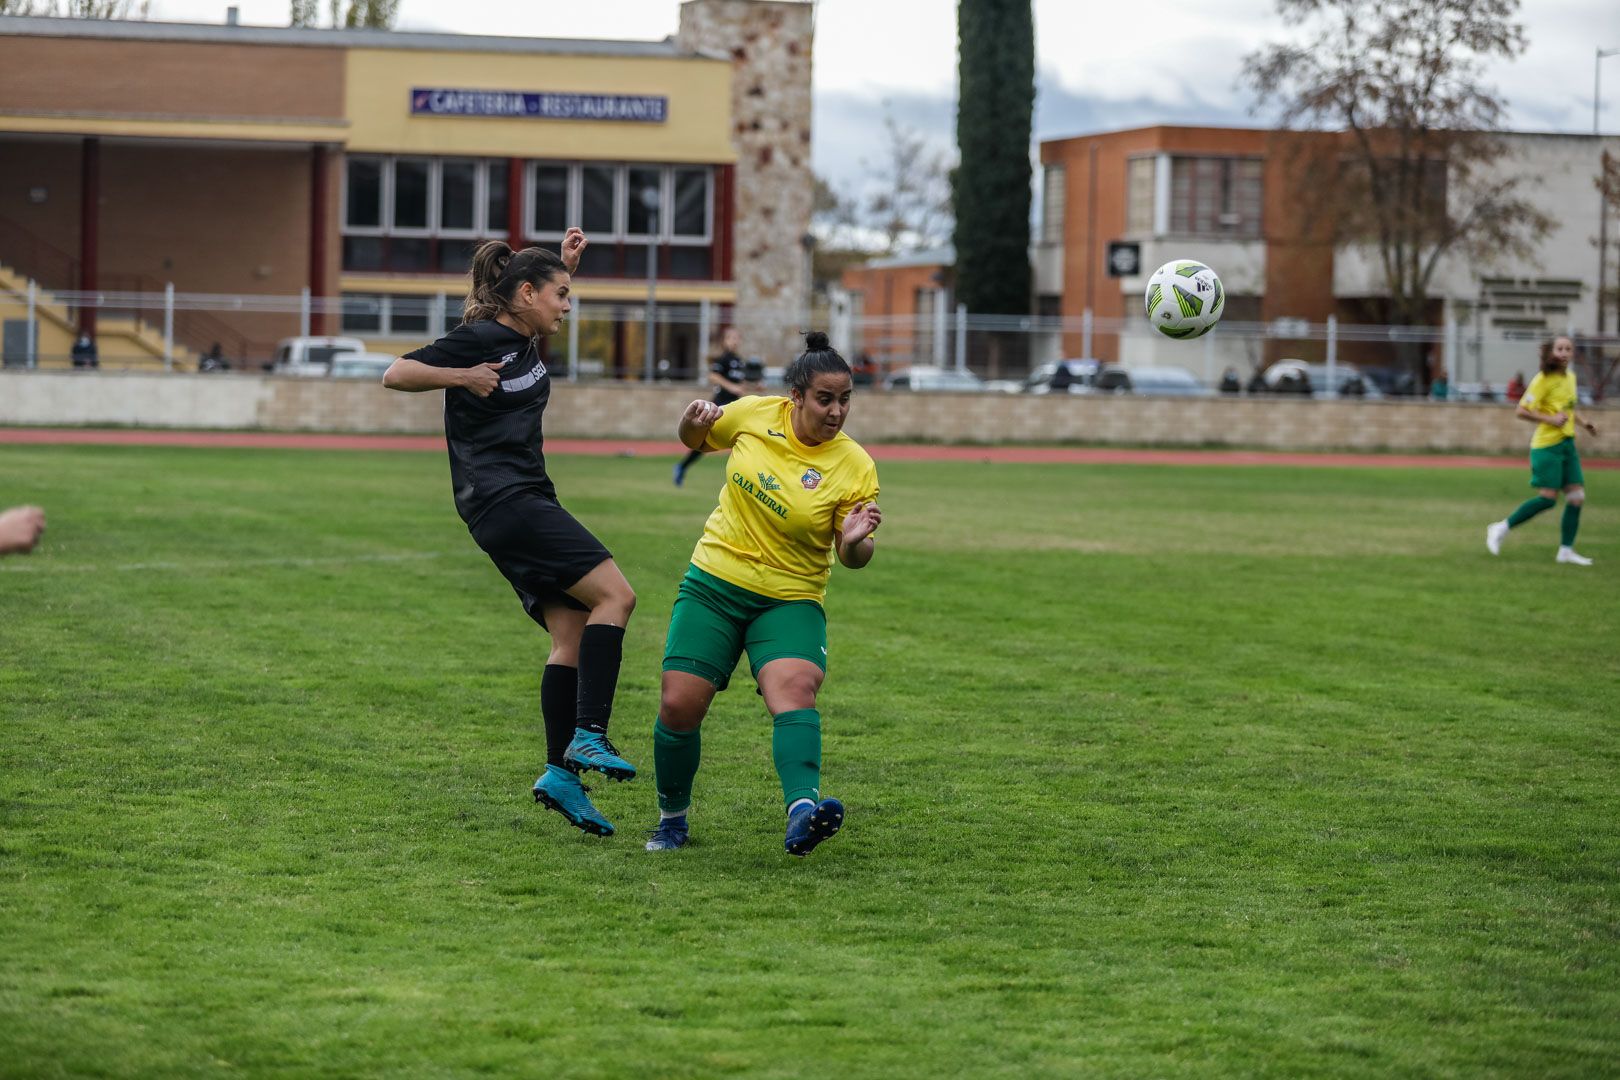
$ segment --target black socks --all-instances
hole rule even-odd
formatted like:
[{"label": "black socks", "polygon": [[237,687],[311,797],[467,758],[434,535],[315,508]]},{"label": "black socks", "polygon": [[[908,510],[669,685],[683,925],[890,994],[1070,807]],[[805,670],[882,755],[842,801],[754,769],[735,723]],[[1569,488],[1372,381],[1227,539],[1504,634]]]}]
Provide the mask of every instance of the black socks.
[{"label": "black socks", "polygon": [[587,624],[583,630],[579,650],[578,687],[576,721],[580,729],[600,734],[606,734],[621,664],[624,628],[606,624]]}]

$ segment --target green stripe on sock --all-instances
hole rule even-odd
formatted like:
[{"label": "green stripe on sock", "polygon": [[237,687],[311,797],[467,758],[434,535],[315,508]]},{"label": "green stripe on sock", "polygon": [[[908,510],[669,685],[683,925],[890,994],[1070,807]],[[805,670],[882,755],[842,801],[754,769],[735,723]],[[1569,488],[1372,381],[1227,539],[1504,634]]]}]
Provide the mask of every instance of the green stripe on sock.
[{"label": "green stripe on sock", "polygon": [[1566,547],[1573,547],[1578,532],[1581,510],[1581,504],[1566,503],[1561,522],[1561,544]]},{"label": "green stripe on sock", "polygon": [[659,720],[655,722],[653,733],[655,782],[660,810],[671,813],[685,812],[690,806],[693,783],[701,759],[701,728],[686,732],[669,730]]},{"label": "green stripe on sock", "polygon": [[797,800],[806,798],[816,801],[820,798],[819,786],[821,755],[820,711],[813,709],[801,709],[775,714],[772,745],[773,759],[782,785],[785,807]]}]

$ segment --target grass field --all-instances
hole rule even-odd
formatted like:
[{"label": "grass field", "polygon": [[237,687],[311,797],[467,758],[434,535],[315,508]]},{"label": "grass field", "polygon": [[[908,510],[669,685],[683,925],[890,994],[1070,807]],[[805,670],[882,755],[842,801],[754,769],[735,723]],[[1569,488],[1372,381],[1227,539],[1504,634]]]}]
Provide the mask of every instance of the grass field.
[{"label": "grass field", "polygon": [[1528,494],[1522,472],[894,464],[883,468],[885,523],[873,567],[835,573],[830,594],[831,674],[824,692],[826,789],[850,805],[845,832],[802,862],[784,856],[768,723],[744,671],[710,714],[688,850],[654,857],[640,848],[654,815],[650,741],[662,637],[675,584],[723,474],[711,460],[675,491],[664,459],[565,458],[553,462],[567,504],[610,544],[640,595],[618,697],[614,739],[648,775],[594,792],[621,835],[590,839],[533,805],[528,790],[541,762],[537,680],[546,645],[454,515],[442,454],[0,447],[0,501],[46,504],[51,525],[42,551],[0,565],[0,1075],[25,1076],[999,1077],[1595,1077],[1620,1071],[1620,483],[1594,472],[1581,543],[1594,568],[1555,566],[1556,513],[1518,530],[1499,559],[1484,553],[1482,528]]}]

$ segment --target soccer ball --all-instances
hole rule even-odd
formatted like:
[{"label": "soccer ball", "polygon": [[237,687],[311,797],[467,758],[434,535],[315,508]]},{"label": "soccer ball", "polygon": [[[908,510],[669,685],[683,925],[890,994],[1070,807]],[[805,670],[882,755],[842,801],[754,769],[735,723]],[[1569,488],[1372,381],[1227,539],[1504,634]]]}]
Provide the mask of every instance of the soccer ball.
[{"label": "soccer ball", "polygon": [[1215,327],[1224,312],[1224,290],[1218,275],[1206,265],[1189,259],[1175,259],[1161,266],[1150,278],[1145,297],[1146,313],[1154,328],[1164,335],[1178,339],[1197,338]]}]

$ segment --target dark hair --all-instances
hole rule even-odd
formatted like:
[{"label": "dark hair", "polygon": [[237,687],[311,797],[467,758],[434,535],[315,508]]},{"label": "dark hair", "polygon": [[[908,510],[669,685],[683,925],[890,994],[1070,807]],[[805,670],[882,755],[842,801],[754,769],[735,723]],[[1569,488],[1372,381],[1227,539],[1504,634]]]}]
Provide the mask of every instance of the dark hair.
[{"label": "dark hair", "polygon": [[784,380],[788,387],[802,394],[807,393],[816,375],[821,374],[836,374],[851,375],[851,369],[843,357],[835,350],[831,348],[827,334],[819,331],[812,331],[805,335],[806,350],[788,365],[784,374]]},{"label": "dark hair", "polygon": [[1544,340],[1539,347],[1539,353],[1540,371],[1550,374],[1556,372],[1559,367],[1558,363],[1552,359],[1552,350],[1558,339],[1569,340],[1573,346],[1574,342],[1570,335],[1559,334]]},{"label": "dark hair", "polygon": [[504,241],[490,240],[481,245],[474,254],[471,266],[472,286],[463,304],[463,322],[470,322],[492,319],[511,308],[513,295],[521,285],[527,282],[538,287],[542,282],[552,280],[558,272],[566,273],[567,269],[557,253],[531,246],[515,253]]}]

